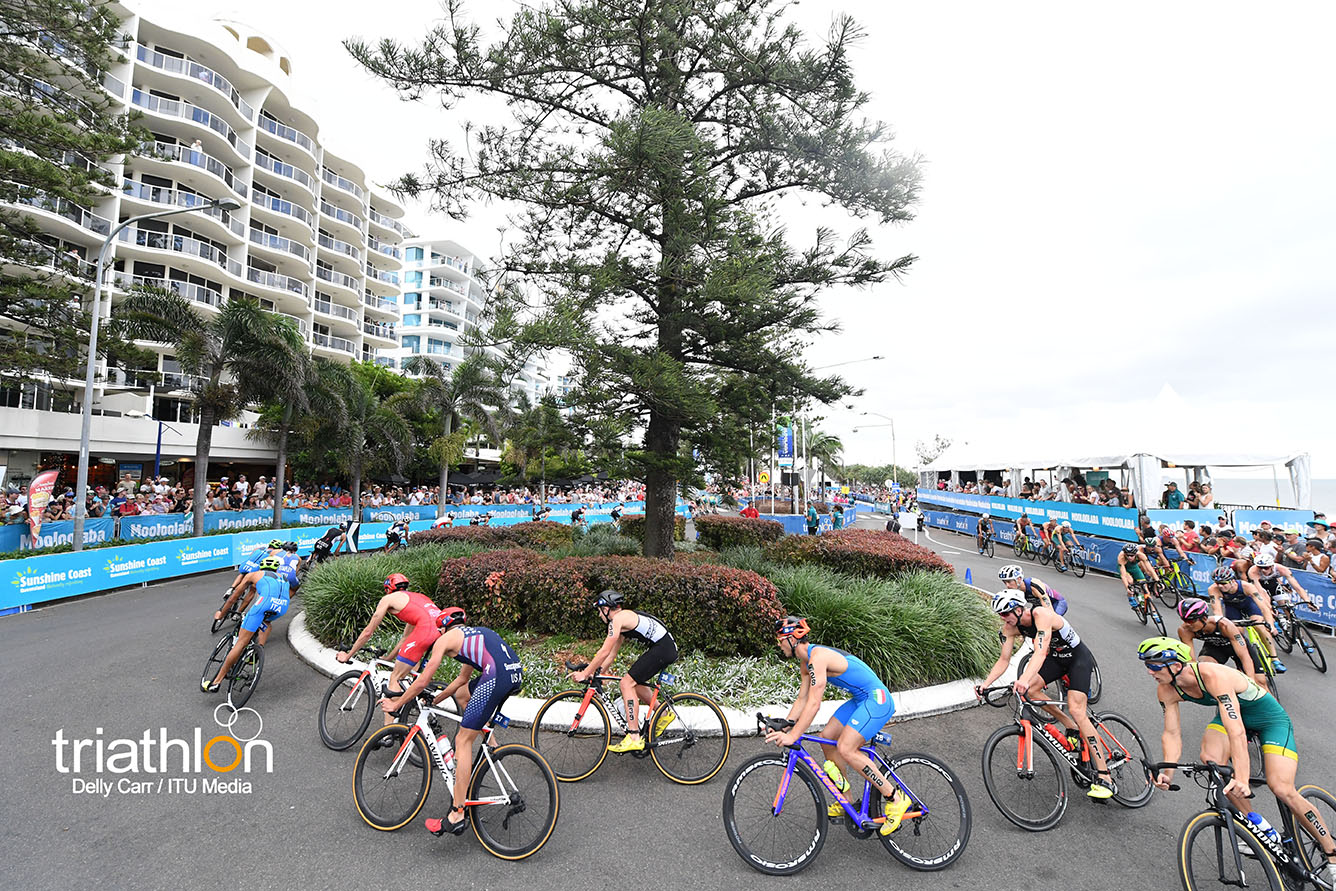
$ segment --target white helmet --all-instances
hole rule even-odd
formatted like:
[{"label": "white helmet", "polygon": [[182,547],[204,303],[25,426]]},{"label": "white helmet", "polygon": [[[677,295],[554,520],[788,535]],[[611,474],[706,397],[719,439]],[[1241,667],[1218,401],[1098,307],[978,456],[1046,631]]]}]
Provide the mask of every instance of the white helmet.
[{"label": "white helmet", "polygon": [[1017,608],[1024,608],[1026,604],[1013,590],[1008,589],[995,593],[992,599],[991,606],[994,613],[1000,615],[1008,613]]},{"label": "white helmet", "polygon": [[986,512],[981,514],[980,519],[984,520],[989,519],[990,519],[990,514]]},{"label": "white helmet", "polygon": [[1253,558],[1253,565],[1261,569],[1266,569],[1272,567],[1274,564],[1274,558],[1267,554],[1263,553],[1258,555]]},{"label": "white helmet", "polygon": [[1017,564],[1006,564],[999,571],[998,576],[1000,580],[1005,581],[1019,580],[1023,575],[1023,570],[1021,566]]}]

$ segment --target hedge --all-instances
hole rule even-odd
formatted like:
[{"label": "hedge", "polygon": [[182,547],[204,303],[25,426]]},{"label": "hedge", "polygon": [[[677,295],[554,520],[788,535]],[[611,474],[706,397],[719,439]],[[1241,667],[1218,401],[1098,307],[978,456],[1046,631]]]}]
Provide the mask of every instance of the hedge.
[{"label": "hedge", "polygon": [[430,529],[413,533],[411,539],[414,546],[425,543],[467,542],[483,546],[517,546],[542,550],[570,546],[575,531],[568,525],[545,520],[541,521],[531,521],[505,526],[459,526]]},{"label": "hedge", "polygon": [[[620,533],[643,542],[645,537],[646,516],[641,514],[623,515],[620,520]],[[685,517],[679,514],[674,514],[674,540],[679,541],[685,540]]]},{"label": "hedge", "polygon": [[[806,513],[806,507],[804,503],[798,504],[799,508],[796,512],[792,501],[784,499],[775,499],[773,509],[771,507],[771,499],[767,497],[751,498],[749,505],[756,507],[759,512],[767,514],[780,514],[801,515]],[[835,507],[841,507],[845,506],[819,502],[806,502],[815,508],[819,514],[831,514]]]},{"label": "hedge", "polygon": [[731,546],[760,545],[778,540],[784,536],[784,527],[779,521],[740,517],[707,515],[696,518],[695,522],[698,544],[716,550]]},{"label": "hedge", "polygon": [[896,533],[851,528],[812,536],[788,536],[766,546],[766,558],[778,564],[791,565],[814,564],[853,576],[871,576],[884,579],[919,570],[936,571],[954,575],[952,565],[929,549],[912,543]]}]

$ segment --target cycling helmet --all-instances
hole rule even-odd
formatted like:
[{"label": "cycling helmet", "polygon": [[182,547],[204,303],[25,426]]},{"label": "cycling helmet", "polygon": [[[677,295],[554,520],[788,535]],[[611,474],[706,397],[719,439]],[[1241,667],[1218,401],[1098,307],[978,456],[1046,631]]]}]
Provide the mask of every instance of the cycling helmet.
[{"label": "cycling helmet", "polygon": [[1061,528],[1068,530],[1072,529],[1071,523],[1068,521],[1063,521],[1061,524]]},{"label": "cycling helmet", "polygon": [[1253,565],[1261,569],[1266,569],[1272,567],[1274,564],[1274,558],[1267,554],[1259,554],[1253,558]]},{"label": "cycling helmet", "polygon": [[986,520],[991,518],[990,514],[985,512],[981,514],[980,519],[982,520]]},{"label": "cycling helmet", "polygon": [[993,612],[998,615],[1005,615],[1017,609],[1023,609],[1026,605],[1025,601],[1016,595],[1013,590],[1007,589],[996,593],[993,597],[991,604]]},{"label": "cycling helmet", "polygon": [[386,578],[383,584],[383,589],[386,594],[399,590],[405,590],[409,587],[410,583],[406,576],[400,573],[393,573]]},{"label": "cycling helmet", "polygon": [[1211,572],[1211,578],[1214,583],[1227,583],[1235,580],[1236,576],[1231,565],[1226,564],[1218,567]]},{"label": "cycling helmet", "polygon": [[1137,555],[1139,551],[1138,545],[1130,543],[1124,545],[1121,550],[1122,554],[1129,557],[1133,557]]},{"label": "cycling helmet", "polygon": [[1179,616],[1183,621],[1188,622],[1206,619],[1209,615],[1209,608],[1205,601],[1195,598],[1185,598],[1178,603],[1176,610]]},{"label": "cycling helmet", "polygon": [[296,541],[289,541],[282,544],[282,549],[285,551],[291,553],[295,553],[300,549]]},{"label": "cycling helmet", "polygon": [[258,563],[260,571],[278,571],[282,566],[280,558],[273,556],[267,556]]},{"label": "cycling helmet", "polygon": [[446,607],[441,612],[437,620],[437,624],[440,630],[444,631],[456,625],[461,625],[466,622],[467,618],[465,610],[459,607]]},{"label": "cycling helmet", "polygon": [[789,615],[775,621],[775,632],[777,640],[790,638],[796,641],[805,639],[810,632],[810,628],[806,620],[797,616]]},{"label": "cycling helmet", "polygon": [[283,542],[277,539],[273,539],[268,542],[267,547],[271,549],[278,549],[283,547]]},{"label": "cycling helmet", "polygon": [[999,579],[1005,582],[1022,579],[1023,571],[1022,567],[1016,564],[1007,564],[1000,569],[998,575]]},{"label": "cycling helmet", "polygon": [[611,589],[607,589],[597,596],[595,607],[619,608],[623,606],[624,596],[618,591]]},{"label": "cycling helmet", "polygon": [[338,527],[341,532],[345,532],[349,530],[350,525],[349,521],[342,521]]},{"label": "cycling helmet", "polygon": [[1165,637],[1153,637],[1142,641],[1139,645],[1137,651],[1138,657],[1141,661],[1170,662],[1188,663],[1192,661],[1193,655],[1190,647],[1178,640]]}]

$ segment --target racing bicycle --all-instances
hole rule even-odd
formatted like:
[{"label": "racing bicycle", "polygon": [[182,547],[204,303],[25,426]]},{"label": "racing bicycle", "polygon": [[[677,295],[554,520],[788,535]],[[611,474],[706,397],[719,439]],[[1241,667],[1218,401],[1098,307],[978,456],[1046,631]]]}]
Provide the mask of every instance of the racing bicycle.
[{"label": "racing bicycle", "polygon": [[[227,685],[228,701],[238,709],[245,704],[258,685],[264,662],[264,647],[259,641],[260,634],[264,632],[278,615],[275,611],[265,610],[259,630],[255,633],[224,679]],[[240,631],[239,616],[238,622],[230,634],[219,639],[206,663],[201,676],[201,682],[212,682],[231,649],[237,641]]]},{"label": "racing bicycle", "polygon": [[1134,613],[1143,625],[1152,620],[1161,637],[1166,635],[1166,628],[1155,602],[1151,596],[1151,589],[1155,583],[1148,581],[1133,581],[1129,587],[1129,603]]},{"label": "racing bicycle", "polygon": [[[1206,792],[1207,809],[1190,818],[1180,830],[1178,848],[1179,878],[1184,891],[1197,891],[1224,886],[1268,889],[1272,891],[1299,891],[1306,888],[1327,889],[1333,887],[1316,873],[1326,868],[1326,857],[1317,841],[1297,826],[1291,810],[1277,799],[1281,824],[1274,839],[1239,812],[1222,792],[1234,774],[1232,766],[1212,763],[1144,763],[1148,777],[1170,768],[1192,777]],[[1328,828],[1336,824],[1336,798],[1316,785],[1304,785],[1297,791],[1318,812]],[[1180,790],[1177,784],[1170,785],[1170,791]]]},{"label": "racing bicycle", "polygon": [[[326,747],[338,751],[346,750],[358,742],[369,729],[379,697],[391,695],[388,686],[395,662],[383,658],[390,650],[366,646],[353,657],[368,664],[362,668],[353,668],[333,679],[323,695],[318,716],[318,727],[321,738]],[[401,723],[409,723],[416,718],[416,700],[404,704],[394,717]],[[420,662],[399,682],[402,686],[395,696],[415,680],[424,664]]]},{"label": "racing bicycle", "polygon": [[[1300,647],[1313,665],[1320,672],[1325,673],[1327,669],[1326,659],[1313,633],[1297,616],[1292,599],[1273,598],[1272,605],[1281,633],[1274,635],[1278,646],[1287,654],[1292,653],[1296,644]],[[1280,588],[1293,596],[1287,586]]]},{"label": "racing bicycle", "polygon": [[[517,861],[533,854],[546,843],[555,826],[559,808],[558,784],[549,765],[538,752],[524,744],[494,745],[491,738],[494,726],[507,727],[510,721],[498,714],[482,731],[481,746],[475,759],[465,804],[474,833],[485,849],[498,858]],[[414,724],[391,724],[372,734],[362,746],[353,773],[354,804],[365,823],[383,832],[398,829],[412,820],[428,800],[434,771],[440,774],[452,796],[456,780],[454,750],[450,740],[445,737],[439,718],[458,722],[462,716],[432,704],[432,689],[418,695],[420,710]]]},{"label": "racing bicycle", "polygon": [[1041,543],[1027,535],[1016,535],[1013,542],[1013,549],[1014,553],[1018,558],[1023,556],[1033,561],[1039,558],[1041,553],[1045,546]]},{"label": "racing bicycle", "polygon": [[[690,785],[703,783],[715,776],[722,767],[730,750],[730,730],[724,713],[714,701],[701,693],[666,693],[660,701],[661,688],[673,684],[677,678],[665,672],[645,684],[652,692],[646,719],[639,729],[646,742],[644,750],[630,753],[636,758],[651,757],[661,772],[674,782]],[[629,729],[618,685],[621,676],[597,674],[588,679],[583,689],[562,690],[545,701],[537,712],[531,728],[531,745],[547,758],[559,780],[566,782],[582,780],[594,773],[606,758],[615,722],[624,735]],[[582,671],[588,663],[565,662],[569,671]],[[604,688],[609,682],[616,699]]]},{"label": "racing bicycle", "polygon": [[[1092,705],[1098,703],[1102,695],[1102,674],[1092,650],[1091,655],[1092,667],[1090,689],[1087,695],[1087,702]],[[1054,699],[1065,700],[1070,684],[1067,676],[1063,675],[1044,689],[1053,691]],[[1033,648],[1020,658],[1017,668],[1017,677],[1023,675],[1033,654]]]},{"label": "racing bicycle", "polygon": [[[983,700],[994,707],[1004,707],[1009,696],[1015,699],[1013,722],[996,730],[983,745],[982,756],[983,779],[990,797],[1004,817],[1022,829],[1033,832],[1046,831],[1061,821],[1068,805],[1067,780],[1068,773],[1079,788],[1086,789],[1098,778],[1087,740],[1070,741],[1062,727],[1038,709],[1044,706],[1065,706],[1058,700],[1037,700],[1015,693],[1011,684],[980,690]],[[1113,800],[1128,808],[1140,808],[1149,802],[1154,788],[1141,766],[1148,753],[1144,741],[1130,720],[1113,712],[1097,713],[1092,709],[1087,711],[1113,782]]]},{"label": "racing bicycle", "polygon": [[1191,598],[1198,597],[1198,590],[1190,572],[1183,569],[1184,559],[1171,559],[1167,557],[1169,567],[1160,572],[1160,580],[1155,592],[1167,609],[1174,609],[1181,598]]},{"label": "racing bicycle", "polygon": [[1281,697],[1279,696],[1275,663],[1275,652],[1268,642],[1266,636],[1260,632],[1259,627],[1265,620],[1260,617],[1252,617],[1247,619],[1236,620],[1236,624],[1244,629],[1245,638],[1249,644],[1256,664],[1255,668],[1265,676],[1269,692],[1279,701]]},{"label": "racing bicycle", "polygon": [[[860,749],[911,802],[900,827],[889,836],[880,836],[884,801],[869,779],[864,779],[861,799],[853,799],[856,789],[841,793],[803,744],[830,745],[833,741],[805,734],[785,749],[756,756],[741,765],[729,780],[722,803],[725,831],[735,851],[751,868],[769,875],[793,875],[810,865],[821,851],[830,823],[843,822],[850,834],[859,839],[878,839],[893,858],[918,871],[938,871],[951,865],[965,851],[973,823],[970,803],[962,782],[946,764],[931,755],[907,752],[890,755],[890,734],[882,730]],[[794,722],[757,715],[759,732],[791,730]],[[828,818],[823,789],[842,807],[843,816]]]}]

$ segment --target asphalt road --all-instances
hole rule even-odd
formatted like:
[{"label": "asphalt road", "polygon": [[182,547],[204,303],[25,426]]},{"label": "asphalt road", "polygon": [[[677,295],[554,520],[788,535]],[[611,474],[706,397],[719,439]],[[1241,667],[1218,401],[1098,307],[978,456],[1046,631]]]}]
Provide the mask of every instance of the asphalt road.
[{"label": "asphalt road", "polygon": [[[649,762],[613,756],[587,781],[562,787],[560,820],[546,848],[524,862],[494,860],[471,836],[436,839],[416,823],[393,833],[377,833],[362,822],[352,805],[351,774],[356,751],[332,752],[321,746],[314,711],[328,680],[299,662],[286,643],[284,618],[268,648],[263,682],[254,699],[274,751],[273,773],[224,774],[251,782],[250,793],[174,794],[156,790],[157,774],[126,775],[151,782],[144,794],[114,791],[108,797],[73,792],[73,774],[58,772],[55,738],[140,738],[147,730],[189,740],[197,727],[205,741],[222,732],[210,717],[215,700],[196,691],[199,673],[212,645],[206,619],[228,578],[219,574],[46,607],[0,620],[5,683],[0,691],[5,829],[0,835],[0,888],[165,888],[450,886],[512,889],[527,881],[555,891],[648,885],[675,888],[772,888],[775,882],[746,867],[727,842],[719,816],[725,781],[738,764],[765,747],[758,739],[737,739],[725,771],[703,788],[670,784]],[[973,834],[964,857],[943,873],[914,875],[873,843],[863,843],[832,826],[825,848],[803,879],[851,889],[890,881],[925,888],[1170,888],[1173,882],[1173,838],[1203,801],[1195,786],[1132,812],[1075,796],[1060,827],[1036,836],[1012,827],[996,812],[981,783],[979,761],[981,743],[1008,718],[1003,710],[977,709],[892,726],[897,749],[930,751],[951,764],[964,781],[973,807]],[[1069,617],[1098,654],[1105,681],[1104,709],[1121,711],[1136,723],[1158,756],[1159,718],[1151,683],[1131,654],[1146,632],[1129,612],[1116,581],[1093,575],[1056,582],[1073,603]],[[1332,787],[1336,748],[1331,732],[1332,680],[1295,661],[1282,690],[1295,721],[1303,760],[1299,778]],[[938,531],[940,552],[987,589],[1003,561],[977,557],[965,538]],[[1187,752],[1192,752],[1210,713],[1186,706]],[[436,783],[422,816],[443,816],[448,798]],[[526,739],[527,730],[502,730],[502,739]],[[221,762],[230,752],[221,744],[211,751]],[[1261,809],[1275,819],[1273,800]]]}]

